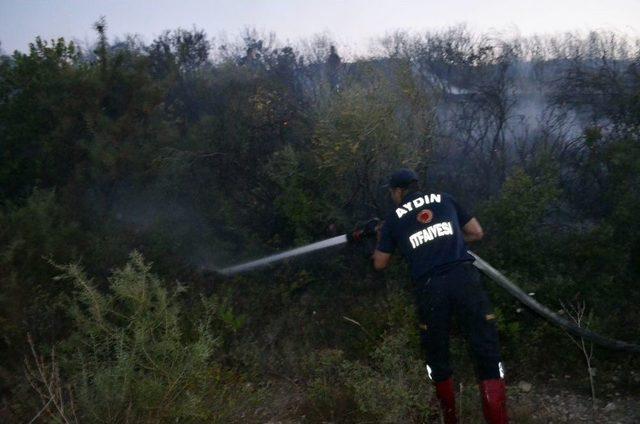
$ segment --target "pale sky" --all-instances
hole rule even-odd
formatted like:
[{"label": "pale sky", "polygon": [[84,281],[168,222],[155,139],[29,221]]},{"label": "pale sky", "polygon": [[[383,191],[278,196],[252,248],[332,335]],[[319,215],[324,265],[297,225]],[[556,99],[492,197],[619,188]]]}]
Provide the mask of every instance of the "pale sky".
[{"label": "pale sky", "polygon": [[554,34],[569,31],[585,31],[593,29],[611,30],[637,37],[640,33],[640,0],[485,0],[481,1],[463,0],[270,0],[148,0],[0,0],[0,39],[2,52],[9,53],[16,49],[25,51],[38,34],[46,39],[62,37],[69,40],[90,41],[96,39],[91,25],[101,16],[105,16],[108,24],[108,34],[111,39],[128,34],[139,34],[148,43],[165,29],[194,28],[203,29],[212,37],[224,34],[230,37],[238,36],[247,26],[265,32],[274,31],[281,42],[295,41],[325,32],[340,45],[349,45],[357,52],[365,52],[371,39],[399,29],[417,32],[436,30],[463,23],[474,31],[512,32],[517,28],[520,34]]}]

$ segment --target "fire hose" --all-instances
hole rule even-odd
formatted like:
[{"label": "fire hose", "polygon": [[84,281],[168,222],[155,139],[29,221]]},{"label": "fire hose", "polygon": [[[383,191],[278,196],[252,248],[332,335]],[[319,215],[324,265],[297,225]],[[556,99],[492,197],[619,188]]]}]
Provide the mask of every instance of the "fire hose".
[{"label": "fire hose", "polygon": [[538,314],[547,320],[574,335],[588,340],[607,348],[624,351],[640,353],[640,345],[634,344],[605,337],[588,329],[579,326],[563,318],[531,297],[501,273],[473,252],[468,252],[475,258],[474,265],[513,297]]},{"label": "fire hose", "polygon": [[[474,266],[496,283],[509,294],[546,320],[575,336],[583,338],[603,347],[615,350],[640,353],[640,345],[608,338],[567,320],[540,303],[526,293],[504,275],[473,252],[468,252],[475,258]],[[373,219],[361,224],[351,233],[335,237],[255,260],[221,269],[217,271],[226,276],[230,276],[264,267],[270,264],[283,261],[287,259],[320,250],[349,243],[355,243],[364,241],[374,236],[379,220]]]}]

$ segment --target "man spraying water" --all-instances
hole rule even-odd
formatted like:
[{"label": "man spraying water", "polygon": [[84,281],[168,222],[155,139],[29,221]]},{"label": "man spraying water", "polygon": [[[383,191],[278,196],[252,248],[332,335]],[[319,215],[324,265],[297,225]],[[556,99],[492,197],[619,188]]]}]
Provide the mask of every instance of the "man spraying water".
[{"label": "man spraying water", "polygon": [[390,194],[397,207],[382,226],[376,218],[359,225],[353,232],[214,271],[227,277],[250,272],[300,256],[350,243],[358,244],[373,239],[377,246],[373,256],[375,269],[385,269],[393,252],[398,249],[409,262],[415,284],[415,297],[420,319],[421,339],[427,358],[429,376],[434,381],[447,424],[456,422],[454,386],[449,361],[449,327],[452,315],[456,313],[469,340],[476,360],[485,417],[489,423],[507,423],[503,366],[500,361],[498,337],[490,302],[472,264],[490,278],[505,291],[545,319],[574,335],[614,350],[640,353],[640,345],[609,338],[568,321],[535,300],[488,263],[467,249],[466,243],[480,240],[483,235],[479,222],[466,212],[448,194],[423,192],[419,189],[417,175],[409,170],[401,170],[394,174],[389,181]]},{"label": "man spraying water", "polygon": [[429,378],[435,383],[436,392],[446,424],[457,423],[452,369],[449,362],[449,335],[452,315],[456,315],[471,346],[479,379],[485,420],[491,424],[508,423],[503,369],[500,357],[498,334],[490,301],[481,282],[479,273],[473,265],[474,257],[468,253],[467,243],[479,240],[484,236],[479,222],[458,205],[452,197],[444,193],[428,193],[419,189],[418,177],[412,170],[402,169],[392,174],[388,184],[390,195],[397,207],[378,228],[378,242],[372,258],[375,269],[382,270],[388,266],[392,254],[397,249],[408,262],[414,283],[414,292],[419,320],[422,346],[425,351]]},{"label": "man spraying water", "polygon": [[387,268],[392,252],[399,250],[410,264],[415,285],[415,297],[420,319],[421,338],[427,359],[429,376],[435,383],[436,389],[447,423],[456,423],[455,398],[449,360],[449,327],[452,315],[457,314],[474,352],[483,402],[483,411],[488,423],[507,423],[503,366],[500,361],[498,337],[490,302],[472,264],[513,297],[553,324],[574,335],[614,350],[640,353],[640,345],[609,338],[568,321],[535,300],[488,263],[467,249],[466,243],[480,240],[483,235],[479,222],[466,212],[447,193],[423,193],[419,188],[417,175],[409,170],[401,170],[394,174],[389,181],[390,194],[397,207],[382,226],[376,218],[359,225],[353,232],[214,271],[227,277],[250,272],[300,256],[350,243],[358,244],[377,237],[373,258],[375,269]]}]

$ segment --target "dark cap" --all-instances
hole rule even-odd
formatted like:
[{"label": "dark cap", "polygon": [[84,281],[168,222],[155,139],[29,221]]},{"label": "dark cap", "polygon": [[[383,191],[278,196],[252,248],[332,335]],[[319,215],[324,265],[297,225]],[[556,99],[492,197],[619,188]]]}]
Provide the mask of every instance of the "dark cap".
[{"label": "dark cap", "polygon": [[416,173],[409,169],[400,169],[392,174],[389,178],[388,182],[389,183],[385,185],[390,188],[405,188],[409,186],[413,181],[418,181],[418,177]]}]

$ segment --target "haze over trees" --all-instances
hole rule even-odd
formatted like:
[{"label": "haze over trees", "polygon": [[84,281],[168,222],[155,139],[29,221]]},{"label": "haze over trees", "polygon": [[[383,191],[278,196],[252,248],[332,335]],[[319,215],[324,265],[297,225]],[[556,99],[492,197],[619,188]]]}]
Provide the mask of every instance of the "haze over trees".
[{"label": "haze over trees", "polygon": [[[640,219],[640,42],[607,32],[503,39],[472,33],[462,27],[430,34],[392,34],[381,40],[377,56],[345,60],[327,38],[294,47],[248,32],[240,43],[219,45],[198,29],[167,31],[147,45],[134,37],[109,43],[105,21],[96,23],[96,44],[87,50],[64,40],[33,40],[29,52],[0,56],[0,420],[58,422],[263,422],[273,419],[355,422],[423,422],[428,413],[427,397],[431,390],[423,372],[406,271],[399,263],[384,275],[375,274],[357,246],[226,281],[208,270],[348,231],[357,221],[384,214],[391,207],[381,183],[393,168],[414,167],[426,188],[449,192],[474,211],[488,236],[475,250],[551,308],[579,298],[592,309],[591,327],[612,337],[633,342],[640,340]],[[493,291],[510,379],[575,374],[575,390],[590,390],[577,352],[561,332],[520,309],[505,293]],[[615,375],[619,389],[638,394],[638,381],[627,370],[638,369],[638,358],[597,349],[594,362],[602,372],[602,387]],[[474,375],[458,338],[453,349],[463,379]]]}]

